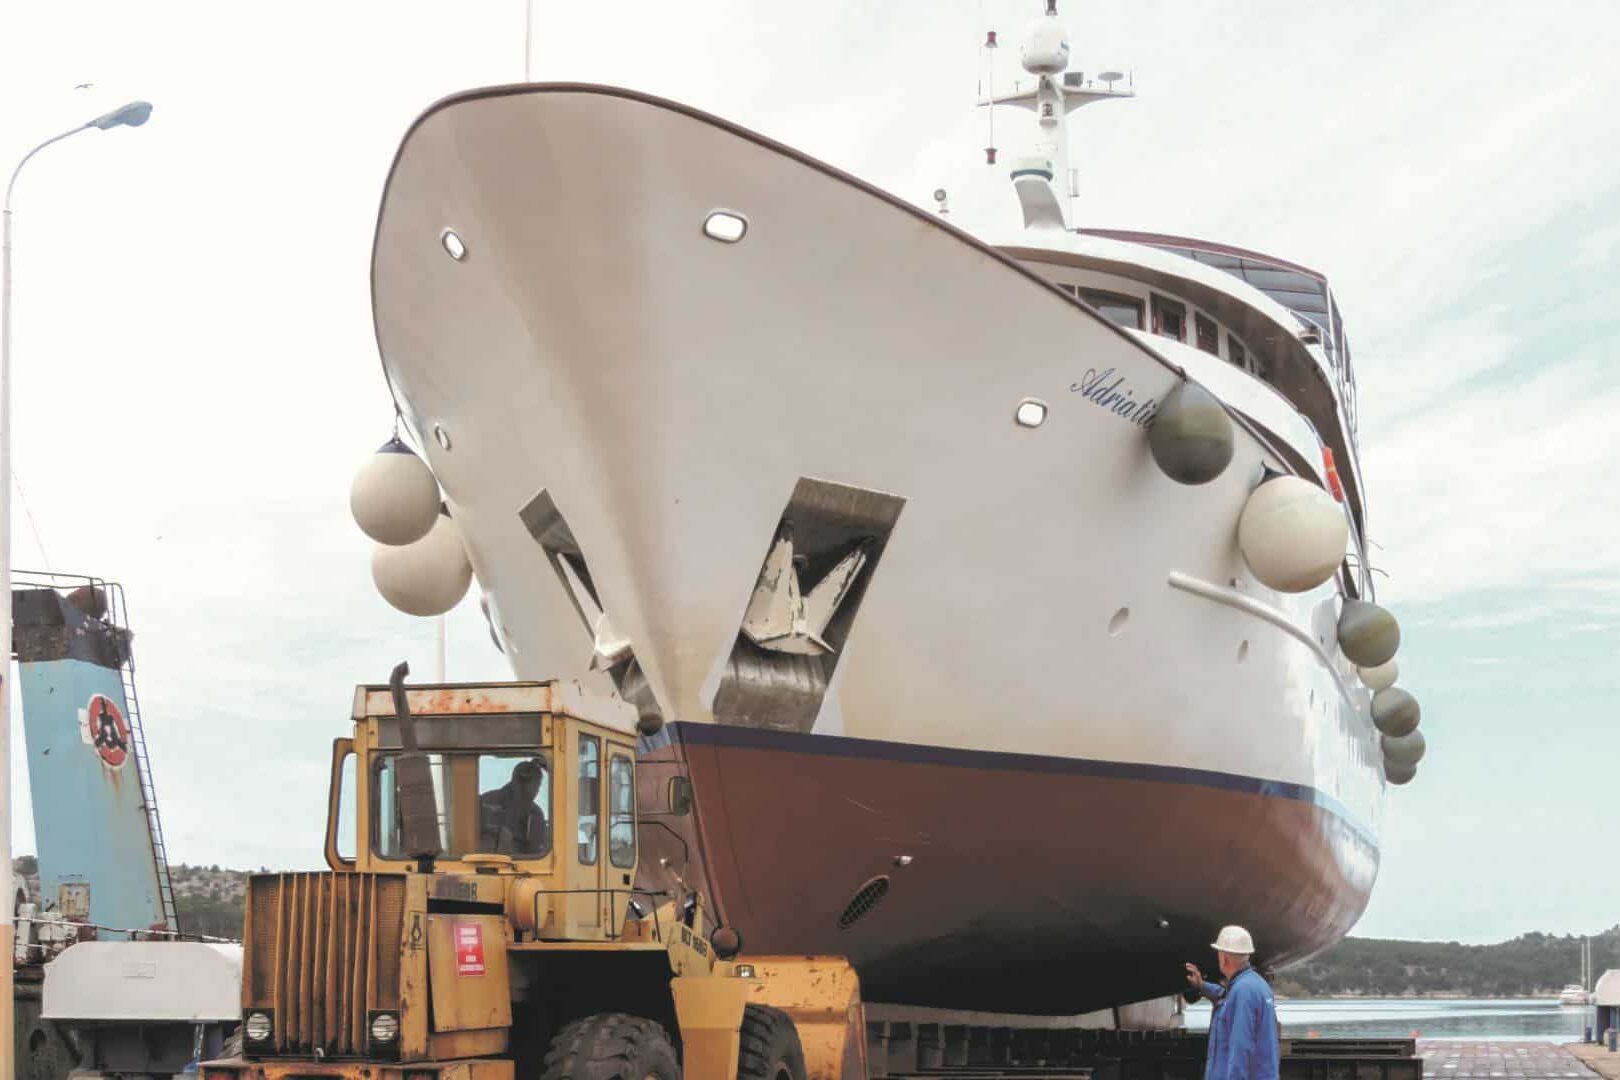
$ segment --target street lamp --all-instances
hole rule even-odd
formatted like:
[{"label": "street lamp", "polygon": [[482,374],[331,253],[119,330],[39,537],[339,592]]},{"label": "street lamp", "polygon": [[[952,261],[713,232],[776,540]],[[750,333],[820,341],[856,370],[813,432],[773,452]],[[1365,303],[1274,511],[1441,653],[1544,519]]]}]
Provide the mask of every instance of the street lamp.
[{"label": "street lamp", "polygon": [[90,128],[105,130],[121,126],[139,127],[147,121],[153,108],[149,102],[135,101],[35,145],[18,163],[7,184],[3,208],[3,239],[0,243],[0,1080],[15,1080],[13,1027],[14,887],[12,869],[11,821],[10,717],[12,634],[11,543],[11,419],[10,386],[12,194],[18,175],[30,159],[47,146]]}]

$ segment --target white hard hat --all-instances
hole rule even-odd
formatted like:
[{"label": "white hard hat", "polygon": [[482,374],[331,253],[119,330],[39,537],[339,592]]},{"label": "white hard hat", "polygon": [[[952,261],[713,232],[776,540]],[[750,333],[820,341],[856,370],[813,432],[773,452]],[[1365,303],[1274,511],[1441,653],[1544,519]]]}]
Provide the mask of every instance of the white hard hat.
[{"label": "white hard hat", "polygon": [[1229,925],[1221,929],[1212,948],[1222,952],[1247,955],[1255,952],[1253,940],[1249,932],[1241,926]]}]

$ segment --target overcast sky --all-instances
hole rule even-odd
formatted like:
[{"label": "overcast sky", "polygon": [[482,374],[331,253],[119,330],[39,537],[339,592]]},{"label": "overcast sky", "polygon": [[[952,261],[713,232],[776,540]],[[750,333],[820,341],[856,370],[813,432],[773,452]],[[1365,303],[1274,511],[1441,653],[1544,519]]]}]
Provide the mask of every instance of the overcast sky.
[{"label": "overcast sky", "polygon": [[[1620,922],[1620,818],[1611,817],[1620,636],[1620,280],[1619,7],[1610,3],[1144,1],[1063,6],[1077,69],[1132,71],[1139,99],[1082,110],[1070,126],[1083,223],[1187,234],[1259,249],[1325,271],[1345,314],[1361,385],[1362,448],[1383,599],[1404,619],[1403,682],[1422,697],[1430,754],[1414,784],[1389,794],[1381,879],[1357,934],[1488,942],[1529,930],[1589,932]],[[389,434],[391,411],[372,337],[367,280],[371,229],[390,157],[411,118],[446,92],[523,79],[524,3],[53,3],[11,3],[0,26],[0,168],[49,136],[136,96],[156,104],[145,129],[81,133],[31,162],[16,192],[14,566],[95,573],[125,583],[137,634],[139,683],[170,852],[176,861],[281,867],[318,865],[329,739],[345,733],[353,684],[381,680],[400,656],[431,672],[433,625],[392,612],[372,591],[368,542],[349,522],[346,491],[355,466]],[[813,4],[534,3],[532,77],[622,84],[685,101],[776,137],[920,204],[945,185],[957,225],[1009,225],[1018,213],[1003,171],[984,167],[985,115],[973,109],[986,28],[1014,45],[1037,0],[837,0]],[[450,676],[495,679],[507,673],[471,599],[451,617]],[[1011,160],[1029,137],[1019,115],[1002,113],[997,140]],[[18,739],[16,846],[33,850]],[[1013,77],[1017,49],[1002,49],[998,83]]]}]

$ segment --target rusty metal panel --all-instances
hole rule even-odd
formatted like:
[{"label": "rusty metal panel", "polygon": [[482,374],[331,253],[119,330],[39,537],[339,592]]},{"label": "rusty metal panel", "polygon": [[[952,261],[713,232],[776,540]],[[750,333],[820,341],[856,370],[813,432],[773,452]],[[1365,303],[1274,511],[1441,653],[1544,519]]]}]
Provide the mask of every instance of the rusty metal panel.
[{"label": "rusty metal panel", "polygon": [[243,989],[243,1007],[271,1008],[276,989],[280,913],[282,882],[278,875],[252,875],[249,880],[245,908],[246,976]]},{"label": "rusty metal panel", "polygon": [[398,1007],[400,938],[406,883],[401,875],[290,873],[252,876],[249,883],[246,973],[243,1004],[275,1010],[276,1053],[353,1057],[365,1054],[369,1009]]},{"label": "rusty metal panel", "polygon": [[[546,682],[542,683],[509,683],[407,688],[407,699],[411,714],[425,722],[417,729],[424,748],[432,744],[428,734],[452,731],[455,720],[511,714],[531,717],[563,712],[628,734],[635,733],[636,708],[624,701],[586,693],[575,683]],[[352,714],[354,720],[392,720],[395,714],[389,686],[361,686],[356,689]],[[433,721],[449,719],[450,726]]]},{"label": "rusty metal panel", "polygon": [[[391,954],[397,975],[391,985],[398,987],[398,1004],[401,1027],[399,1042],[401,1060],[417,1060],[430,1054],[430,1035],[428,1021],[430,1006],[427,964],[427,925],[428,881],[431,875],[413,874],[403,878],[399,907],[402,930]],[[389,950],[379,949],[379,958],[388,958]]]},{"label": "rusty metal panel", "polygon": [[503,916],[449,915],[428,916],[428,949],[434,1031],[441,1032],[504,1028],[511,1025],[511,991],[508,979],[505,933],[506,922]]},{"label": "rusty metal panel", "polygon": [[375,899],[372,928],[373,937],[372,950],[376,968],[374,1009],[401,1008],[401,949],[403,945],[414,950],[421,947],[420,928],[414,932],[410,941],[405,940],[406,881],[402,876],[374,877],[373,886]]},{"label": "rusty metal panel", "polygon": [[142,794],[129,711],[120,670],[74,658],[39,660],[23,657],[17,666],[39,857],[41,896],[54,901],[64,886],[89,886],[89,920],[116,929],[139,930],[167,926],[151,835]]},{"label": "rusty metal panel", "polygon": [[746,981],[752,991],[747,1002],[779,1007],[793,1019],[801,1041],[809,1078],[867,1075],[865,1025],[858,976],[846,959],[835,956],[760,956],[745,958],[754,967],[757,978]]}]

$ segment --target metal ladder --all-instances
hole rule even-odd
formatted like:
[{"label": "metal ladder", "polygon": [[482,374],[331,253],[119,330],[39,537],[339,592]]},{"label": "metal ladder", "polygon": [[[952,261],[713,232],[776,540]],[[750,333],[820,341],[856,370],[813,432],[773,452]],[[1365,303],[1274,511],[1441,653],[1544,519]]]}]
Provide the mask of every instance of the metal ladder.
[{"label": "metal ladder", "polygon": [[[143,809],[147,818],[162,909],[169,929],[177,933],[181,930],[179,923],[161,822],[140,715],[140,711],[134,677],[133,649],[127,651],[120,666]],[[115,585],[120,595],[118,606],[122,615],[122,590]]]}]

